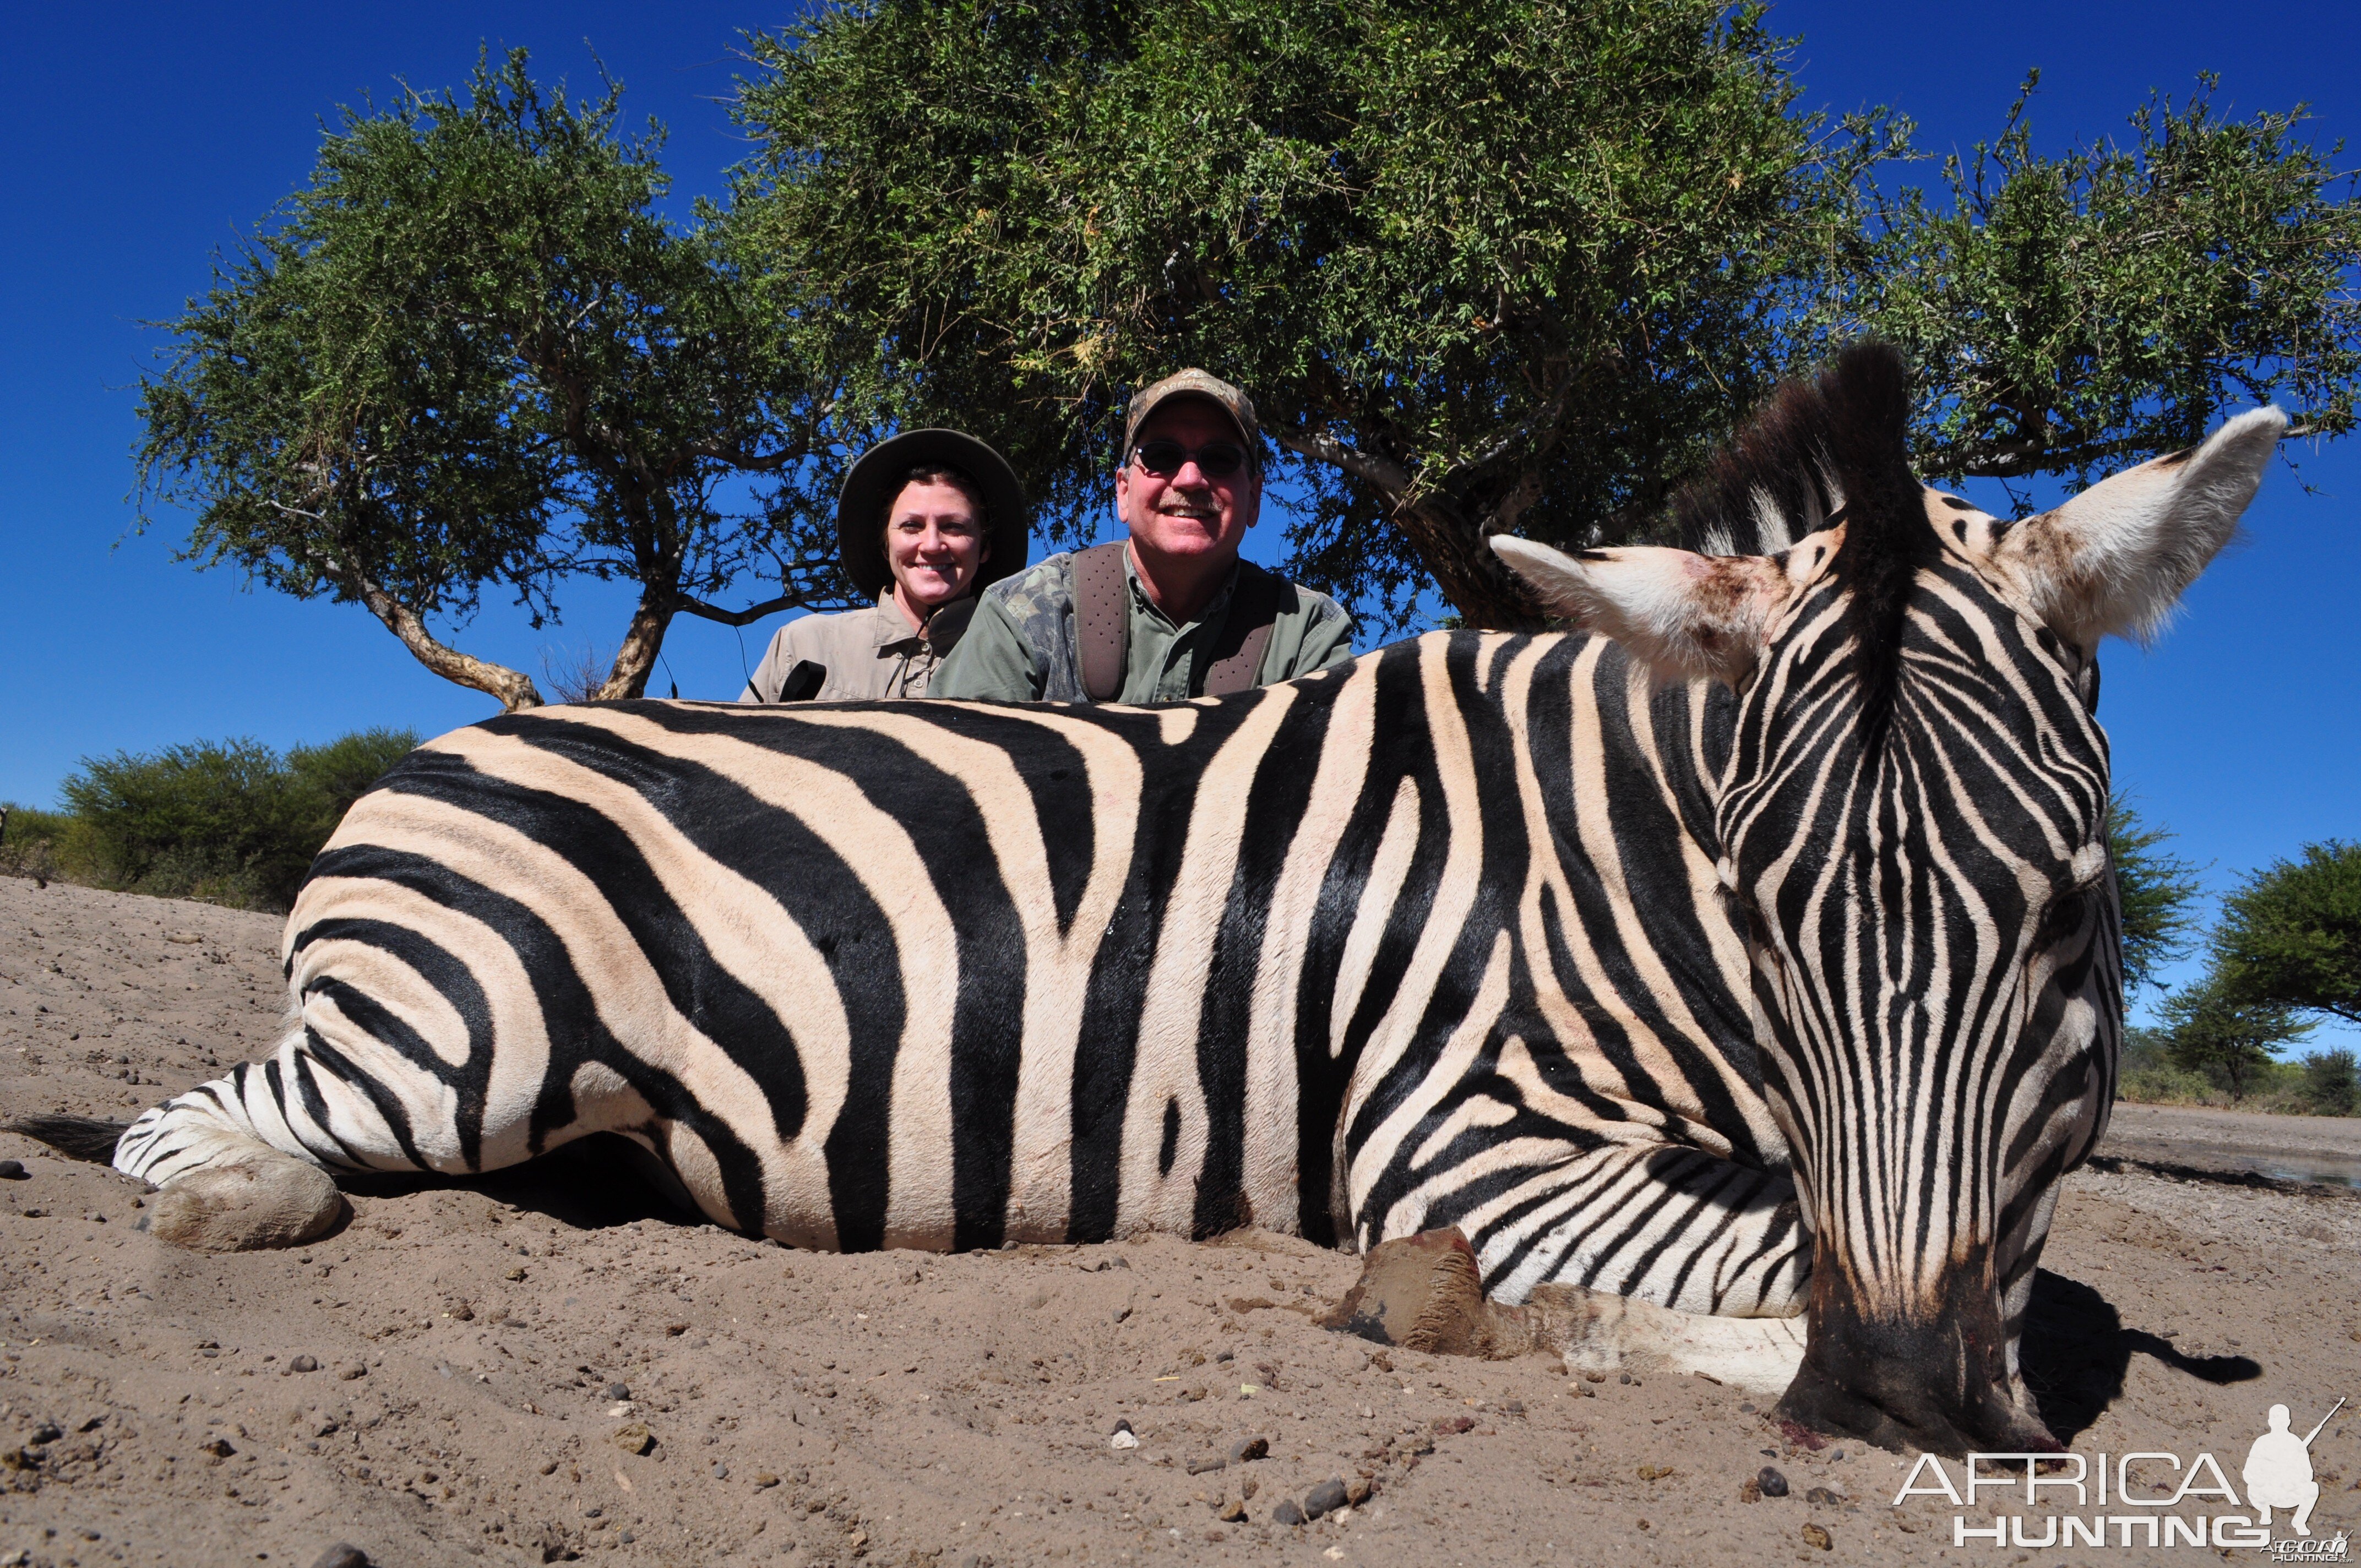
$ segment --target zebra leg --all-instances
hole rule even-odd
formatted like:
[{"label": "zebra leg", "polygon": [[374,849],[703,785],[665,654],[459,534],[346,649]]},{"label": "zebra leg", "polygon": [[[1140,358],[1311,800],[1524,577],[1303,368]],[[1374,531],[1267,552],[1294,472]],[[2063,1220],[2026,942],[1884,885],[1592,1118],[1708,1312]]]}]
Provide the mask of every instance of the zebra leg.
[{"label": "zebra leg", "polygon": [[1673,1310],[1647,1301],[1562,1284],[1535,1287],[1527,1302],[1536,1343],[1562,1354],[1569,1371],[1601,1375],[1610,1372],[1702,1375],[1730,1387],[1773,1398],[1785,1392],[1801,1365],[1806,1345],[1806,1319],[1801,1315],[1780,1318],[1733,1318]]},{"label": "zebra leg", "polygon": [[1374,1195],[1389,1200],[1380,1232],[1398,1236],[1438,1224],[1455,1224],[1466,1234],[1484,1296],[1505,1309],[1530,1303],[1525,1330],[1536,1344],[1561,1351],[1576,1371],[1701,1372],[1730,1386],[1776,1396],[1791,1383],[1802,1360],[1810,1245],[1789,1180],[1689,1146],[1617,1142],[1576,1148],[1557,1140],[1506,1140],[1450,1157],[1434,1157],[1406,1174],[1424,1176],[1416,1185],[1379,1182]]},{"label": "zebra leg", "polygon": [[424,1169],[389,1085],[361,1071],[309,1027],[298,1025],[267,1061],[236,1066],[227,1076],[199,1086],[142,1113],[116,1142],[114,1168],[161,1190],[149,1228],[159,1239],[200,1251],[235,1251],[300,1245],[315,1239],[342,1218],[345,1201],[326,1168]]},{"label": "zebra leg", "polygon": [[[332,1178],[313,1160],[274,1145],[259,1129],[249,1082],[258,1089],[263,1073],[242,1064],[229,1077],[210,1082],[144,1113],[117,1140],[114,1168],[161,1189],[150,1222],[151,1234],[170,1244],[209,1253],[303,1245],[330,1230],[343,1215],[346,1204]],[[266,1125],[275,1120],[284,1135],[284,1118],[263,1117]]]}]

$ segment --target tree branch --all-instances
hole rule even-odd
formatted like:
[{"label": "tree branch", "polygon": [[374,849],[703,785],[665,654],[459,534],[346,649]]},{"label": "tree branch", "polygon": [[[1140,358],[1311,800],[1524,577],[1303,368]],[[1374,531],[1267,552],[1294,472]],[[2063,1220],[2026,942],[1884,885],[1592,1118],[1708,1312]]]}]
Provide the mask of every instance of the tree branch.
[{"label": "tree branch", "polygon": [[506,666],[478,659],[451,647],[434,637],[415,612],[360,568],[324,552],[307,549],[306,554],[324,576],[350,589],[423,664],[439,676],[492,696],[510,712],[543,706],[541,696],[530,677]]},{"label": "tree branch", "polygon": [[809,600],[800,591],[775,597],[741,610],[731,612],[683,595],[675,603],[675,610],[730,627],[742,627],[765,617],[808,604]]}]

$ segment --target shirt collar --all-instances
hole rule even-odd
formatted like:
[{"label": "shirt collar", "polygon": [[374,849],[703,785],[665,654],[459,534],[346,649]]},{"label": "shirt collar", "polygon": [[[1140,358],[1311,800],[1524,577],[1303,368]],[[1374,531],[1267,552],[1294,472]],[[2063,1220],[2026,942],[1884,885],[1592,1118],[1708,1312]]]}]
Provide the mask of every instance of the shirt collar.
[{"label": "shirt collar", "polygon": [[[1130,551],[1126,548],[1123,555],[1126,578],[1135,604],[1178,631],[1188,630],[1186,625],[1173,622],[1154,601],[1135,570]],[[1217,592],[1190,625],[1206,625],[1217,620],[1226,609],[1237,581],[1240,568],[1240,558],[1235,558]]]}]

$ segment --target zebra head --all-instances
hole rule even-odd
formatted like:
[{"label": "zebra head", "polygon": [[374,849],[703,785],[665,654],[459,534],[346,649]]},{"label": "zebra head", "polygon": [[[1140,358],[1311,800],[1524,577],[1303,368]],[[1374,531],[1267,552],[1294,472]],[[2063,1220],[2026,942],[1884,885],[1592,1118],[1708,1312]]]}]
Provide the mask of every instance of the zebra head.
[{"label": "zebra head", "polygon": [[1738,694],[1726,768],[1717,788],[1718,870],[1752,959],[1756,1039],[1770,1107],[1791,1144],[1794,1179],[1812,1245],[1806,1354],[1781,1413],[1816,1428],[1947,1453],[2055,1448],[2018,1374],[2015,1345],[2063,1175],[2091,1152],[2113,1100],[2121,1014],[2117,906],[2106,845],[2108,744],[2096,721],[2096,646],[2104,635],[2147,636],[2231,535],[2286,422],[2268,407],[2235,418],[2199,446],[2121,473],[2045,514],[2008,523],[1919,485],[1906,464],[1907,376],[1890,349],[1851,349],[1815,383],[1788,386],[1673,509],[1674,536],[1688,546],[1560,553],[1504,538],[1495,547],[1561,614],[1616,641],[1660,678],[1723,682]]}]

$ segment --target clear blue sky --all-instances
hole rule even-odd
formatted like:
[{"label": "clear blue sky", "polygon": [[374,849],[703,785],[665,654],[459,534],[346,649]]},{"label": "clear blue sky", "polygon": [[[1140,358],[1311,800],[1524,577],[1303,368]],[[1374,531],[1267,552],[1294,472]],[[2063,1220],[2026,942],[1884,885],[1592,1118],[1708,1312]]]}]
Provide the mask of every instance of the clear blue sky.
[{"label": "clear blue sky", "polygon": [[[208,254],[246,232],[309,170],[322,115],[406,80],[424,89],[462,82],[481,41],[530,46],[539,72],[591,82],[593,49],[627,88],[626,110],[666,121],[676,197],[720,192],[722,170],[744,154],[718,101],[732,91],[740,29],[777,25],[795,6],[674,4],[28,6],[17,14],[0,74],[15,223],[0,265],[9,330],[0,347],[0,798],[46,803],[80,756],[240,733],[282,746],[379,723],[436,732],[485,716],[489,700],[432,677],[358,607],[298,603],[171,561],[179,523],[130,536],[134,382],[161,338],[140,321],[167,316],[206,283]],[[2280,469],[2248,517],[2249,540],[2200,582],[2178,624],[2153,651],[2109,650],[2103,715],[2114,740],[2117,777],[2219,884],[2312,839],[2361,836],[2361,723],[2352,597],[2361,586],[2361,443],[2304,457],[2312,495]],[[1938,152],[1992,135],[2028,65],[2045,71],[2034,124],[2047,147],[2110,135],[2152,86],[2184,94],[2201,70],[2221,72],[2221,103],[2242,113],[2312,103],[2321,143],[2361,133],[2361,8],[2254,13],[2189,4],[1993,3],[1971,7],[1786,0],[1773,19],[1795,36],[1807,101],[1840,110],[1885,101],[1919,120],[1921,146]],[[464,647],[538,674],[544,646],[614,643],[622,599],[588,587],[568,596],[566,625],[538,634],[497,605],[457,636]],[[669,673],[684,695],[732,696],[741,681],[740,641],[730,630],[682,618],[667,643]],[[1276,524],[1248,548],[1275,551]],[[750,656],[773,628],[745,634]]]}]

